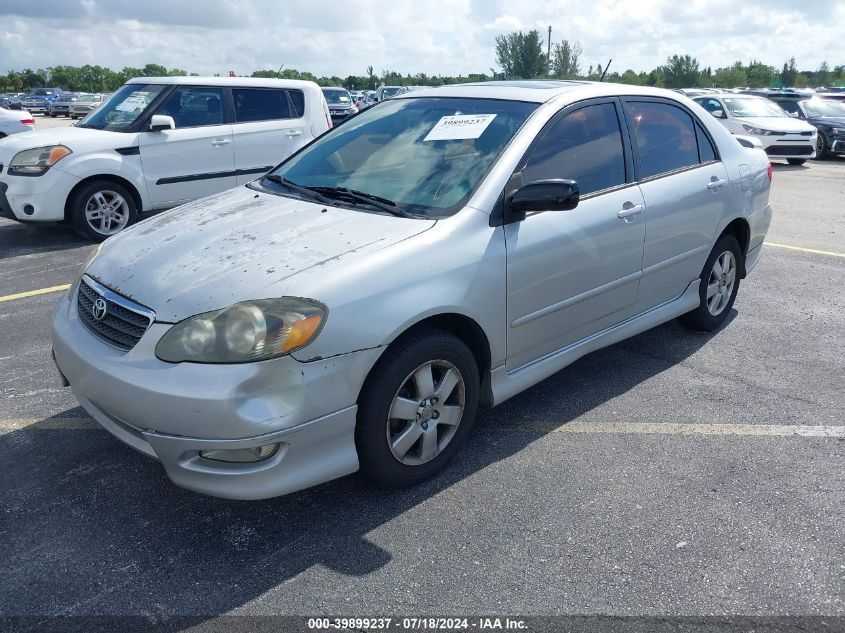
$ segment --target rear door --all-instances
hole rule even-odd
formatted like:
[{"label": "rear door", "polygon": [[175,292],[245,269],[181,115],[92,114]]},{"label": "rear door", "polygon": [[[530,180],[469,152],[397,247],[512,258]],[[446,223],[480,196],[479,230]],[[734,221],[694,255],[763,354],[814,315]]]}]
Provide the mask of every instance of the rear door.
[{"label": "rear door", "polygon": [[155,132],[145,131],[140,133],[140,155],[150,198],[155,208],[165,208],[232,188],[236,185],[234,151],[231,126],[225,110],[224,89],[220,87],[192,86],[179,86],[159,105],[154,113],[173,117],[177,129]]},{"label": "rear door", "polygon": [[541,133],[526,155],[521,171],[515,175],[523,185],[542,179],[575,179],[582,193],[579,205],[571,211],[551,211],[527,215],[523,220],[506,225],[507,274],[508,364],[512,370],[625,319],[636,301],[645,233],[641,192],[634,182],[630,148],[617,99],[602,99],[577,104],[562,111]]},{"label": "rear door", "polygon": [[311,140],[310,129],[305,117],[304,96],[303,91],[274,88],[250,88],[231,88],[234,112],[233,137],[237,184],[243,184],[265,173]]},{"label": "rear door", "polygon": [[698,278],[711,248],[719,223],[726,208],[730,187],[727,171],[720,159],[715,145],[703,126],[689,110],[670,100],[637,97],[625,99],[625,110],[636,149],[635,160],[638,178],[645,203],[645,224],[646,232],[638,304],[641,309],[647,309],[680,296],[691,282]]}]

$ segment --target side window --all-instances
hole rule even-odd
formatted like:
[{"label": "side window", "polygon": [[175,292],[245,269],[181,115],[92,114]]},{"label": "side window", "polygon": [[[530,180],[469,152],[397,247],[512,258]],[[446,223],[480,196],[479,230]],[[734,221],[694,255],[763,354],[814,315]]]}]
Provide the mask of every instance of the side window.
[{"label": "side window", "polygon": [[303,91],[299,90],[287,90],[288,94],[294,107],[296,117],[298,118],[304,116],[305,106],[305,99]]},{"label": "side window", "polygon": [[646,178],[678,169],[699,164],[698,146],[693,121],[690,115],[680,108],[669,104],[654,102],[639,102],[635,101],[626,103],[632,123],[640,158],[641,178]]},{"label": "side window", "polygon": [[699,150],[699,162],[704,163],[718,160],[715,149],[709,138],[700,125],[697,123],[695,124],[697,141]]},{"label": "side window", "polygon": [[235,118],[236,123],[288,119],[292,118],[286,91],[277,89],[232,88],[234,102]]},{"label": "side window", "polygon": [[776,101],[777,105],[779,106],[788,113],[796,114],[800,114],[799,106],[798,106],[797,102],[791,101]]},{"label": "side window", "polygon": [[156,114],[172,116],[177,129],[195,127],[220,125],[224,123],[224,118],[222,106],[223,100],[223,89],[218,87],[184,86],[177,88],[157,109]]},{"label": "side window", "polygon": [[566,115],[554,124],[530,151],[522,181],[526,183],[544,179],[572,179],[578,182],[581,196],[625,183],[625,160],[620,125],[615,106],[608,103],[583,107]]}]

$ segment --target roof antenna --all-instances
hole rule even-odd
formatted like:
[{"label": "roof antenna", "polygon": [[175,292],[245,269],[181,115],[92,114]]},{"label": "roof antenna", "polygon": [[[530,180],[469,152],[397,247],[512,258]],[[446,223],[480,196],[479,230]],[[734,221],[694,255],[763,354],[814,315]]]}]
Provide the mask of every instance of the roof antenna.
[{"label": "roof antenna", "polygon": [[599,81],[602,82],[604,79],[606,75],[610,65],[612,62],[612,58],[610,58],[605,68]]}]

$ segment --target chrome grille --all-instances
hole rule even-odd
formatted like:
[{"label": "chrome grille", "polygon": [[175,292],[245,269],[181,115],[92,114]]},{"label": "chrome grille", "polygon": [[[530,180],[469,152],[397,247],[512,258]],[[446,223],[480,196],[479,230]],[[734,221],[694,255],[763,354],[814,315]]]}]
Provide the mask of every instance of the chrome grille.
[{"label": "chrome grille", "polygon": [[[77,302],[77,311],[80,319],[91,332],[107,343],[122,350],[129,351],[135,346],[154,319],[154,313],[147,308],[115,293],[86,276],[80,281]],[[105,315],[98,319],[95,315],[95,302],[101,298],[105,303]]]}]

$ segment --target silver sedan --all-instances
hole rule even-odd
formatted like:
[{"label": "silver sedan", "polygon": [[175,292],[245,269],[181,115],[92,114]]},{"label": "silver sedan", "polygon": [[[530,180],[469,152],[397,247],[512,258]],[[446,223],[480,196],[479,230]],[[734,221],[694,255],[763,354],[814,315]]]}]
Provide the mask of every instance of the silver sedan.
[{"label": "silver sedan", "polygon": [[163,213],[103,242],[55,313],[52,335],[56,365],[84,408],[117,438],[161,462],[175,484],[211,495],[244,499],[281,495],[360,470],[379,485],[411,486],[437,473],[454,457],[470,432],[479,404],[497,405],[588,353],[675,318],[698,330],[718,330],[731,311],[741,281],[757,263],[771,217],[769,160],[760,149],[744,147],[701,108],[678,92],[587,82],[496,82],[419,90],[384,101],[341,124],[253,183]]}]

